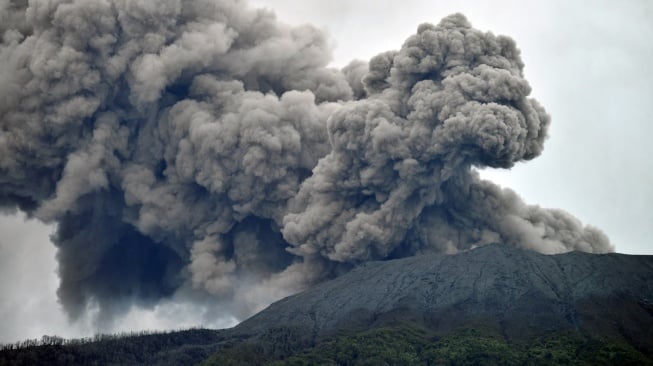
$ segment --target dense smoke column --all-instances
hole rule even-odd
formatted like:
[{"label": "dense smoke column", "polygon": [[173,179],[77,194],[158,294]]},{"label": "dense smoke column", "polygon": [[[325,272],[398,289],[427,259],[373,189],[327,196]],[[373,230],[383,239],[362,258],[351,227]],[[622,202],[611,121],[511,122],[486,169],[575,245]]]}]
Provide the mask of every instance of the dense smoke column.
[{"label": "dense smoke column", "polygon": [[512,39],[474,30],[462,15],[456,14],[443,19],[439,25],[421,24],[416,35],[410,37],[399,51],[381,54],[370,62],[370,70],[363,80],[369,98],[348,104],[334,113],[327,123],[332,150],[313,170],[313,175],[304,182],[284,222],[284,237],[295,246],[291,251],[302,256],[322,256],[340,262],[354,262],[408,255],[427,250],[454,251],[497,242],[505,242],[549,253],[561,252],[575,249],[600,252],[611,250],[607,238],[596,229],[585,229],[569,215],[525,205],[512,193],[480,180],[470,167],[510,168],[519,161],[532,159],[541,153],[550,118],[535,100],[528,98],[530,87],[524,79],[519,53]]},{"label": "dense smoke column", "polygon": [[367,62],[355,61],[340,71],[328,68],[329,48],[325,35],[310,26],[291,27],[278,23],[270,11],[248,9],[240,0],[156,1],[63,0],[0,2],[0,207],[21,210],[58,226],[53,240],[58,249],[61,303],[74,319],[96,304],[107,318],[133,304],[146,306],[177,293],[208,294],[227,310],[243,316],[271,300],[369,259],[385,259],[431,251],[455,251],[502,241],[546,252],[611,250],[607,240],[598,230],[588,229],[567,214],[526,205],[514,194],[479,179],[470,168],[477,166],[507,167],[540,154],[549,119],[541,107],[527,96],[531,90],[522,76],[522,64],[512,39],[474,31],[460,14],[446,18],[437,26],[423,24],[399,51],[388,51]]},{"label": "dense smoke column", "polygon": [[42,219],[59,223],[54,241],[59,249],[60,299],[72,316],[80,315],[92,300],[105,309],[120,307],[124,299],[147,304],[173,293],[184,282],[228,300],[234,296],[237,278],[265,278],[298,260],[287,252],[279,228],[286,204],[319,160],[330,151],[325,122],[336,106],[333,102],[352,99],[352,91],[342,73],[325,67],[329,60],[329,47],[323,34],[309,26],[292,28],[279,24],[269,11],[247,9],[240,1],[104,1],[0,2],[3,37],[1,60],[0,202],[6,207],[19,207]]}]

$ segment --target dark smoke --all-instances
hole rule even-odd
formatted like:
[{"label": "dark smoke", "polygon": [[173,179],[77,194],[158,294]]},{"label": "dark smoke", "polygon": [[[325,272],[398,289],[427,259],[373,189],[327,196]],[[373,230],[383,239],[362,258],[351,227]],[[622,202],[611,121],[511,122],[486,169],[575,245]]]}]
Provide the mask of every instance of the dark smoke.
[{"label": "dark smoke", "polygon": [[518,49],[510,38],[474,30],[459,13],[443,19],[437,26],[423,23],[399,50],[382,53],[367,63],[356,60],[342,70],[329,68],[329,46],[325,35],[311,26],[291,27],[277,22],[270,11],[251,9],[238,0],[108,0],[0,1],[0,205],[7,209],[20,209],[58,227],[53,240],[58,249],[61,304],[74,319],[94,303],[106,317],[135,304],[147,306],[176,293],[210,294],[219,306],[242,317],[272,300],[368,260],[389,259],[433,251],[454,252],[482,245],[504,242],[551,254],[573,250],[604,252],[612,250],[607,238],[597,229],[585,227],[566,212],[526,205],[514,193],[479,178],[474,167],[507,168],[540,155],[549,122],[548,115],[530,95]]}]

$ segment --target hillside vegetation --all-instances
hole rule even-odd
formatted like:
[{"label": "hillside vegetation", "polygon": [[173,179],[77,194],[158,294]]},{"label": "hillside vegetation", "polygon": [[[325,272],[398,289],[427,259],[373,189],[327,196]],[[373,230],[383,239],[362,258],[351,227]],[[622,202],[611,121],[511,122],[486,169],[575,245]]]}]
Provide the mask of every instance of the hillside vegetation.
[{"label": "hillside vegetation", "polygon": [[222,331],[203,329],[193,329],[175,332],[116,335],[99,335],[92,338],[65,340],[61,338],[44,336],[41,340],[28,340],[2,346],[0,350],[0,365],[85,365],[128,364],[195,364],[205,359],[218,349],[217,345],[224,339]]},{"label": "hillside vegetation", "polygon": [[123,364],[172,365],[498,365],[653,365],[653,256],[599,255],[576,253],[548,256],[503,245],[492,245],[453,255],[427,255],[382,262],[370,262],[336,278],[279,301],[233,328],[221,331],[198,329],[170,333],[98,337],[93,339],[66,341],[56,337],[5,346],[0,353],[0,364],[17,365]]},{"label": "hillside vegetation", "polygon": [[408,325],[404,326],[373,329],[367,331],[341,334],[326,338],[306,347],[300,336],[293,333],[293,329],[285,329],[285,337],[280,337],[281,329],[255,342],[248,342],[224,349],[211,356],[203,365],[272,365],[276,366],[341,365],[554,365],[653,365],[653,360],[623,341],[606,339],[601,340],[572,333],[561,333],[522,342],[510,343],[501,336],[490,331],[469,328],[461,329],[443,337],[437,337],[418,327]]},{"label": "hillside vegetation", "polygon": [[[346,331],[313,341],[308,332],[298,328],[288,327],[272,329],[255,339],[244,339],[233,336],[226,336],[225,332],[199,329],[161,334],[148,334],[140,336],[106,336],[86,341],[69,341],[60,344],[39,344],[35,341],[23,342],[19,345],[5,346],[0,355],[0,365],[100,365],[115,364],[184,365],[199,364],[204,366],[223,365],[268,365],[272,366],[337,365],[584,365],[653,365],[653,358],[622,340],[594,338],[574,332],[558,333],[522,341],[510,341],[491,329],[475,328],[462,328],[444,336],[436,336],[427,329],[412,324],[405,324],[358,331]],[[44,340],[53,343],[58,341]]]}]

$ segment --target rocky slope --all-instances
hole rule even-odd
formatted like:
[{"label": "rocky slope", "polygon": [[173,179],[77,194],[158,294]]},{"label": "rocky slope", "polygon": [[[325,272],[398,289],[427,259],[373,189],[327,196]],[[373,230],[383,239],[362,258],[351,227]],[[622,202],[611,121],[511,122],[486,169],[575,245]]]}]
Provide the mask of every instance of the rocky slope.
[{"label": "rocky slope", "polygon": [[635,256],[619,254],[596,255],[575,252],[558,255],[545,255],[505,245],[491,245],[455,255],[426,255],[384,262],[367,263],[342,276],[301,293],[281,300],[236,327],[234,331],[239,334],[259,334],[267,329],[292,326],[305,329],[318,338],[344,329],[364,329],[384,324],[400,322],[420,323],[442,334],[460,327],[476,324],[497,329],[509,340],[550,332],[569,330],[600,336],[622,338],[644,350],[653,351],[653,256]]},{"label": "rocky slope", "polygon": [[413,365],[435,364],[576,365],[617,364],[653,365],[653,256],[571,253],[549,256],[505,245],[491,245],[454,255],[426,255],[382,262],[369,262],[344,275],[277,302],[234,328],[220,331],[200,330],[133,337],[112,337],[96,342],[62,345],[45,345],[0,351],[0,365],[65,364],[186,364],[221,365],[390,364]]}]

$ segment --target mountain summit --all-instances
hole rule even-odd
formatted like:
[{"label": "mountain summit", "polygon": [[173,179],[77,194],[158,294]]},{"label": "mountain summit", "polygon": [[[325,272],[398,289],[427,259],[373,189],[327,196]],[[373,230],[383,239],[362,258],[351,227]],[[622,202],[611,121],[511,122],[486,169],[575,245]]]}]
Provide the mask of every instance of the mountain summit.
[{"label": "mountain summit", "polygon": [[344,275],[299,294],[280,300],[234,328],[238,332],[253,334],[275,327],[296,326],[308,330],[317,338],[345,329],[368,328],[400,321],[407,321],[425,325],[442,335],[459,327],[480,324],[497,329],[509,340],[555,331],[571,331],[625,339],[653,352],[653,256],[639,256],[619,254],[590,254],[577,252],[555,255],[545,255],[507,245],[489,245],[454,255],[431,254],[383,262],[368,262]]},{"label": "mountain summit", "polygon": [[653,365],[653,257],[617,254],[590,254],[577,252],[555,255],[545,255],[507,245],[494,244],[452,255],[430,254],[380,262],[367,262],[341,276],[279,301],[233,328],[219,331],[201,330],[139,336],[98,338],[94,341],[73,341],[6,349],[0,352],[0,364],[91,364],[191,364],[200,362],[204,365],[360,365],[384,364],[397,365],[465,365],[469,364],[542,365],[572,364],[577,365],[618,364]]}]

